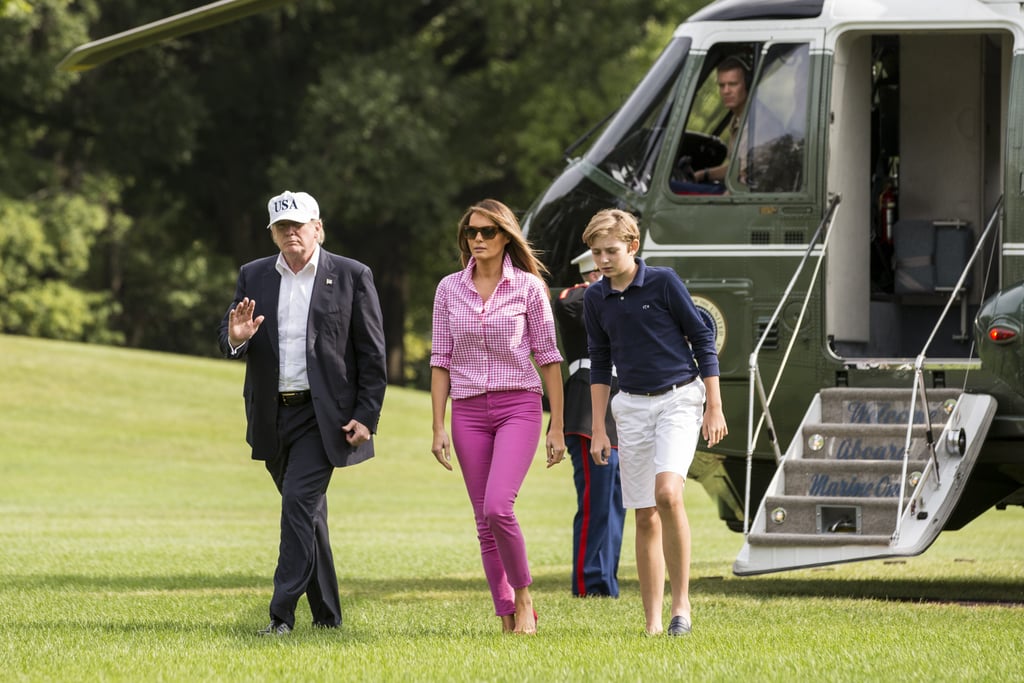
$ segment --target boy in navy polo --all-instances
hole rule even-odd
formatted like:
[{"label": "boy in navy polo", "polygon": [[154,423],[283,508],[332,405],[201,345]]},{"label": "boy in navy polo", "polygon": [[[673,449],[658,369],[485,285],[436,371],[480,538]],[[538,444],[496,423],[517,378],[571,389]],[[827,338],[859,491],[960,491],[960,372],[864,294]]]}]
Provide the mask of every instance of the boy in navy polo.
[{"label": "boy in navy polo", "polygon": [[624,507],[635,509],[637,569],[648,634],[661,634],[665,572],[667,567],[672,595],[670,635],[685,635],[691,631],[691,607],[688,594],[691,537],[683,499],[684,481],[701,435],[714,447],[728,432],[722,408],[714,333],[706,325],[679,276],[670,268],[648,266],[635,256],[639,248],[639,230],[635,216],[616,208],[599,211],[590,221],[582,236],[604,278],[587,288],[584,305],[590,357],[593,424],[591,455],[598,465],[606,464],[612,447],[602,420],[609,402],[613,363],[617,371],[619,391],[610,403],[618,434],[619,459]]}]

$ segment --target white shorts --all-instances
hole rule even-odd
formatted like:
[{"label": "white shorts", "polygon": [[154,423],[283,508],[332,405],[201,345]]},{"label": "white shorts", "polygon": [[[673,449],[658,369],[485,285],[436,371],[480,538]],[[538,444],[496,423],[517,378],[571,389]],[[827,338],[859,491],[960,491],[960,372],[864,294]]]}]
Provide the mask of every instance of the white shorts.
[{"label": "white shorts", "polygon": [[631,509],[655,507],[655,477],[662,472],[673,472],[685,478],[693,460],[701,428],[705,398],[705,388],[701,379],[697,377],[693,382],[658,396],[631,394],[620,391],[612,398],[611,409],[616,423],[623,506]]}]

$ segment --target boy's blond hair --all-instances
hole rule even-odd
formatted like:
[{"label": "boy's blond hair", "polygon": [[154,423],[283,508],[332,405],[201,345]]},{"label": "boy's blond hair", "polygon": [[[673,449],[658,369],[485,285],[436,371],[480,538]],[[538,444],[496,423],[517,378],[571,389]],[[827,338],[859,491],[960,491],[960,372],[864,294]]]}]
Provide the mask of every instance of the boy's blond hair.
[{"label": "boy's blond hair", "polygon": [[582,235],[583,242],[590,246],[596,240],[603,237],[609,236],[627,243],[631,243],[640,237],[637,219],[631,213],[618,209],[605,209],[598,212],[592,217]]}]

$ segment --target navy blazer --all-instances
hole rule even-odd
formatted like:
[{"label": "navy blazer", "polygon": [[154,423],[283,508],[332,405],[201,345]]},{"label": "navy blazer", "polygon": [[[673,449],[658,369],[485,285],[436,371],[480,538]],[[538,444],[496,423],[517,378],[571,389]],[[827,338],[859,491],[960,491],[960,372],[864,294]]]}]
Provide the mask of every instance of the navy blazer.
[{"label": "navy blazer", "polygon": [[[311,297],[306,337],[306,365],[313,405],[327,456],[334,466],[341,467],[359,463],[374,456],[373,438],[355,449],[344,438],[342,427],[354,418],[375,434],[386,388],[386,360],[382,316],[378,297],[369,268],[360,262],[321,249]],[[238,277],[234,301],[220,324],[219,345],[226,357],[247,360],[243,394],[248,425],[246,439],[252,448],[252,459],[265,460],[275,458],[278,448],[277,421],[279,365],[279,346],[277,313],[281,277],[275,267],[276,255],[255,260],[241,267]],[[264,320],[254,336],[232,356],[228,340],[228,313],[245,297],[255,301],[254,317],[264,315]]]}]

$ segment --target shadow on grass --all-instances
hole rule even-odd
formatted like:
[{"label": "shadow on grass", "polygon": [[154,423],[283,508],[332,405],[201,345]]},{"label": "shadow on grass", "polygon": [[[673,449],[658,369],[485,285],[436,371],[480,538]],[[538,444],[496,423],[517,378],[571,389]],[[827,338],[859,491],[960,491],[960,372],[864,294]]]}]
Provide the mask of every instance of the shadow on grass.
[{"label": "shadow on grass", "polygon": [[748,597],[766,599],[793,597],[815,597],[917,602],[958,603],[985,603],[1024,606],[1024,581],[983,579],[886,578],[858,579],[823,575],[814,578],[759,577],[731,578],[727,580],[720,577],[697,578],[691,582],[691,591],[704,595],[716,595],[724,597]]},{"label": "shadow on grass", "polygon": [[[114,575],[104,576],[63,573],[46,575],[5,575],[0,582],[0,593],[30,590],[128,593],[142,591],[155,591],[264,590],[271,592],[273,585],[272,574],[210,574],[148,575],[132,576]],[[435,600],[438,593],[482,593],[488,590],[482,569],[478,577],[405,577],[373,578],[354,576],[339,576],[341,593],[363,596],[402,595],[404,600],[421,598]],[[568,590],[568,578],[535,578],[534,585],[545,591]]]},{"label": "shadow on grass", "polygon": [[151,575],[129,576],[117,575],[101,576],[64,573],[45,575],[6,575],[0,583],[0,593],[4,592],[28,590],[100,591],[119,592],[156,591],[257,589],[265,586],[271,581],[269,576],[238,574],[219,574]]},{"label": "shadow on grass", "polygon": [[[767,599],[797,596],[895,601],[955,603],[990,603],[1024,606],[1024,580],[973,578],[838,578],[823,570],[820,576],[701,577],[691,580],[691,591],[697,595]],[[49,575],[7,575],[0,584],[0,593],[29,590],[133,592],[142,591],[193,591],[272,590],[271,575],[243,574],[201,574],[122,576],[101,576],[64,573]],[[372,600],[399,596],[403,602],[436,601],[439,595],[450,595],[454,598],[488,592],[482,570],[479,577],[420,577],[412,576],[376,577],[342,576],[341,592],[353,598]],[[542,595],[569,592],[569,579],[553,573],[534,575],[533,590]],[[624,594],[640,592],[635,577],[622,577],[619,583]]]}]

